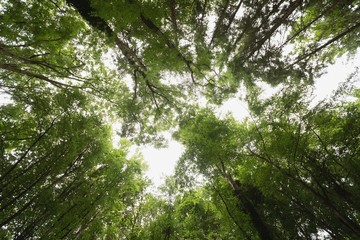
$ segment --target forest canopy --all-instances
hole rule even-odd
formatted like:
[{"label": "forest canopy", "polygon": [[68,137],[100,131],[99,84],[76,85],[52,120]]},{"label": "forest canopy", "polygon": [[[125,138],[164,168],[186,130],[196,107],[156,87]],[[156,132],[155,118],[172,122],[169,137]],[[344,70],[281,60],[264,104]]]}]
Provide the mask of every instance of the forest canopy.
[{"label": "forest canopy", "polygon": [[[360,1],[356,0],[271,0],[108,0],[0,0],[0,96],[11,99],[0,103],[0,239],[326,239],[360,239],[360,95],[358,70],[352,73],[329,99],[312,105],[314,82],[326,72],[327,67],[343,56],[350,58],[357,53],[360,45]],[[174,138],[186,147],[178,162],[173,176],[168,177],[158,194],[149,191],[150,181],[143,175],[146,167],[140,154],[131,154],[130,147],[147,143],[160,147],[164,145],[163,133],[171,129]],[[231,116],[220,118],[214,112],[224,101],[239,96],[249,105],[249,116],[240,122]],[[280,90],[268,98],[261,98],[262,83]],[[113,144],[112,122],[121,124],[119,144]]]}]

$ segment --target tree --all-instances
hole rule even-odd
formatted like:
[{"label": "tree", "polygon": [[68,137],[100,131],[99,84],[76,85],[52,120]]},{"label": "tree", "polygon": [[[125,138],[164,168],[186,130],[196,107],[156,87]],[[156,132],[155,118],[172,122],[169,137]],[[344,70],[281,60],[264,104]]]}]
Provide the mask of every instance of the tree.
[{"label": "tree", "polygon": [[0,175],[1,182],[0,215],[1,237],[5,239],[54,238],[64,238],[71,239],[88,237],[92,238],[106,231],[103,226],[111,226],[112,221],[103,217],[109,214],[115,206],[121,211],[134,202],[140,190],[146,186],[142,177],[143,165],[138,157],[127,158],[127,150],[129,143],[123,142],[120,149],[114,149],[112,145],[110,128],[103,124],[101,120],[89,111],[84,111],[81,94],[73,95],[65,91],[53,96],[52,101],[42,94],[28,99],[29,103],[18,101],[0,107],[1,156]]},{"label": "tree", "polygon": [[187,191],[182,191],[176,183],[174,177],[168,177],[161,188],[161,192],[156,195],[150,194],[146,194],[144,198],[140,201],[135,211],[131,211],[134,215],[133,219],[137,222],[129,221],[134,224],[135,228],[127,227],[126,230],[137,229],[130,235],[126,239],[238,239],[238,232],[234,227],[234,223],[227,218],[227,215],[217,209],[211,199],[211,192],[205,187],[201,187]]},{"label": "tree", "polygon": [[[324,61],[329,62],[346,51],[354,52],[357,46],[354,40],[358,34],[359,23],[352,24],[352,19],[357,19],[356,2],[321,1],[316,4],[309,1],[295,0],[290,2],[284,1],[260,1],[255,4],[248,1],[180,1],[154,1],[150,2],[132,1],[87,1],[67,0],[69,4],[74,7],[88,24],[107,36],[116,47],[122,60],[118,62],[122,69],[126,70],[133,80],[133,93],[136,105],[155,110],[155,120],[152,125],[158,122],[163,126],[163,117],[168,118],[170,122],[174,115],[184,107],[189,94],[181,94],[185,91],[190,92],[195,87],[213,102],[219,103],[238,91],[239,85],[243,83],[250,88],[258,80],[276,85],[289,79],[293,82],[312,82],[314,74],[318,74]],[[341,11],[344,21],[339,21],[337,28],[328,33],[329,26]],[[308,44],[304,46],[304,36],[315,34],[322,38],[307,39]],[[292,54],[285,54],[285,48],[293,48]],[[180,76],[184,81],[174,81],[172,76]],[[334,44],[342,40],[341,50]],[[148,117],[139,113],[138,121]],[[324,41],[329,40],[325,44],[318,46],[319,40]],[[319,52],[323,54],[321,58],[315,57]],[[142,122],[141,125],[145,127],[148,123]],[[215,20],[215,30],[211,27]],[[114,9],[122,9],[125,11],[114,11]],[[319,12],[315,9],[326,9]]]},{"label": "tree", "polygon": [[215,181],[212,183],[216,189],[222,179],[225,180],[232,191],[239,205],[239,210],[247,215],[250,219],[250,223],[254,228],[255,231],[252,235],[258,234],[261,239],[272,239],[273,235],[264,220],[255,204],[254,199],[250,199],[242,187],[240,183],[236,180],[231,165],[234,169],[236,165],[236,160],[240,160],[238,156],[238,148],[241,142],[236,136],[238,129],[235,128],[236,122],[233,120],[222,121],[217,119],[210,111],[202,110],[192,118],[184,120],[184,125],[180,127],[179,140],[188,148],[182,161],[191,161],[204,176]]},{"label": "tree", "polygon": [[[250,226],[255,230],[261,239],[298,239],[302,238],[311,239],[325,231],[330,238],[358,238],[359,221],[357,217],[359,209],[357,198],[359,194],[355,183],[358,179],[356,157],[359,132],[356,124],[358,117],[358,90],[350,90],[345,87],[335,95],[334,100],[319,105],[314,108],[309,107],[308,87],[294,89],[292,86],[285,86],[281,93],[256,104],[260,108],[257,115],[253,116],[253,121],[247,120],[240,124],[231,118],[217,119],[210,110],[201,110],[185,119],[177,136],[185,145],[187,149],[179,164],[191,164],[195,166],[190,168],[203,174],[216,191],[223,195],[222,200],[238,211],[237,216],[244,214],[248,216]],[[337,100],[345,89],[356,96],[356,101],[344,103]],[[230,188],[233,194],[228,193]],[[252,231],[251,236],[256,235]]]},{"label": "tree", "polygon": [[[357,1],[320,1],[316,2],[299,0],[288,1],[260,1],[255,4],[248,1],[150,1],[87,1],[70,0],[38,2],[34,1],[23,2],[15,0],[3,2],[1,12],[1,60],[2,88],[8,91],[14,88],[19,89],[52,87],[71,89],[77,88],[96,96],[100,110],[115,113],[124,126],[121,134],[141,142],[162,140],[158,133],[174,125],[179,114],[188,108],[190,103],[199,92],[215,103],[220,103],[238,91],[241,83],[251,89],[256,81],[264,81],[274,85],[289,80],[293,82],[312,82],[313,76],[321,71],[322,63],[332,62],[334,58],[348,52],[354,53],[358,46],[356,39],[359,31]],[[339,19],[335,28],[329,27],[334,25],[334,19]],[[132,82],[123,81],[124,77],[131,78]],[[294,49],[290,55],[284,49]]]}]

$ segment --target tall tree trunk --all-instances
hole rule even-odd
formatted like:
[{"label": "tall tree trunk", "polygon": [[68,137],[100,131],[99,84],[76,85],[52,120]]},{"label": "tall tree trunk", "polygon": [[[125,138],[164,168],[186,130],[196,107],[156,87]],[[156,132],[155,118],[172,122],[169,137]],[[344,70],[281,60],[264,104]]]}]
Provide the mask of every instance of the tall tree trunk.
[{"label": "tall tree trunk", "polygon": [[244,193],[240,186],[234,181],[231,175],[226,172],[225,167],[223,162],[221,162],[222,165],[221,172],[223,176],[227,181],[234,191],[235,195],[242,204],[245,210],[249,216],[254,227],[257,231],[259,235],[259,237],[263,240],[270,240],[274,239],[274,238],[271,232],[268,227],[265,223],[253,204],[252,203]]}]

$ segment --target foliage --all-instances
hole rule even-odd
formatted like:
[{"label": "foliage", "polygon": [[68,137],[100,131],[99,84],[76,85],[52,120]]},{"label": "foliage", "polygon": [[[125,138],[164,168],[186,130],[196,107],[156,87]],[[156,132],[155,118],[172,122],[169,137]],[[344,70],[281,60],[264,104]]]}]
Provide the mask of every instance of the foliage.
[{"label": "foliage", "polygon": [[[144,187],[141,175],[142,169],[139,159],[127,157],[126,145],[117,150],[112,147],[110,129],[102,123],[100,118],[79,109],[80,96],[72,96],[62,92],[54,96],[51,102],[47,97],[37,96],[36,102],[31,104],[16,102],[1,107],[1,163],[1,232],[2,238],[15,239],[34,237],[59,238],[73,238],[83,236],[96,236],[99,232],[98,227],[111,224],[99,216],[109,214],[114,203],[118,202],[117,207],[122,209],[133,202],[139,190]],[[57,101],[68,104],[57,106]],[[46,109],[52,109],[51,114],[47,113]]]},{"label": "foliage", "polygon": [[[198,111],[195,116],[188,116],[180,127],[178,137],[185,145],[187,150],[179,164],[191,164],[195,167],[187,169],[202,173],[210,184],[214,186],[215,192],[232,190],[233,194],[227,195],[225,201],[239,202],[231,207],[239,211],[235,215],[250,219],[249,225],[254,229],[249,235],[254,236],[257,231],[261,239],[271,238],[278,239],[310,239],[323,233],[332,238],[353,239],[359,237],[358,202],[359,190],[356,183],[359,179],[357,157],[359,134],[358,123],[359,105],[358,90],[351,90],[356,100],[352,102],[337,102],[342,90],[350,91],[346,86],[335,95],[332,101],[320,104],[313,108],[309,107],[309,97],[307,91],[286,86],[277,95],[256,104],[261,106],[262,111],[252,117],[252,122],[248,119],[240,123],[229,117],[223,120],[215,117],[211,111],[207,110]],[[269,228],[270,235],[266,237],[259,227],[260,220]],[[259,219],[252,212],[251,206],[256,209]]]},{"label": "foliage", "polygon": [[[360,239],[359,208],[359,143],[360,95],[353,82],[348,82],[328,101],[312,107],[309,100],[312,96],[309,91],[314,80],[341,55],[354,55],[359,47],[359,1],[311,0],[273,1],[225,0],[158,0],[146,1],[52,0],[44,1],[2,0],[0,6],[0,94],[10,96],[10,103],[0,103],[0,238],[5,239],[265,239]],[[148,192],[149,181],[143,176],[144,166],[140,155],[129,156],[131,144],[151,143],[155,146],[162,146],[164,142],[161,132],[176,127],[174,138],[183,143],[187,149],[177,164],[175,175],[168,178],[158,195]],[[225,100],[235,96],[243,86],[252,116],[241,123],[229,116],[220,120],[214,112]],[[266,100],[259,98],[259,82],[280,87],[281,91]],[[119,122],[121,126],[119,147],[113,147],[111,121]],[[339,99],[353,95],[353,101]],[[357,71],[350,80],[357,79]]]}]

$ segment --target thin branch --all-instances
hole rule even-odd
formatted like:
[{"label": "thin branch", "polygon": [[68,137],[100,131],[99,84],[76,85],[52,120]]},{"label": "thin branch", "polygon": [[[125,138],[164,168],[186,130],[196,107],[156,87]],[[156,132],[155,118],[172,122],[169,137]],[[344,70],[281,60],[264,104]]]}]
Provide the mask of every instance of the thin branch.
[{"label": "thin branch", "polygon": [[325,48],[329,45],[340,39],[346,35],[357,29],[359,26],[360,28],[360,22],[357,22],[357,23],[349,28],[343,32],[339,34],[333,38],[329,40],[324,44],[307,53],[303,55],[298,57],[296,61],[289,65],[288,67],[292,67],[292,66],[309,57],[315,54]]},{"label": "thin branch", "polygon": [[16,73],[18,73],[31,77],[46,81],[47,82],[57,87],[62,88],[77,88],[79,87],[75,86],[64,83],[59,82],[51,79],[41,74],[34,73],[30,71],[18,68],[19,67],[13,64],[0,64],[0,68],[6,70]]},{"label": "thin branch", "polygon": [[329,11],[335,7],[340,1],[335,1],[332,5],[324,10],[312,20],[309,22],[294,34],[291,37],[287,38],[287,40],[278,47],[277,48],[276,50],[278,50],[282,48],[288,43],[298,36],[299,35],[305,30],[308,28],[314,23],[327,13]]}]

